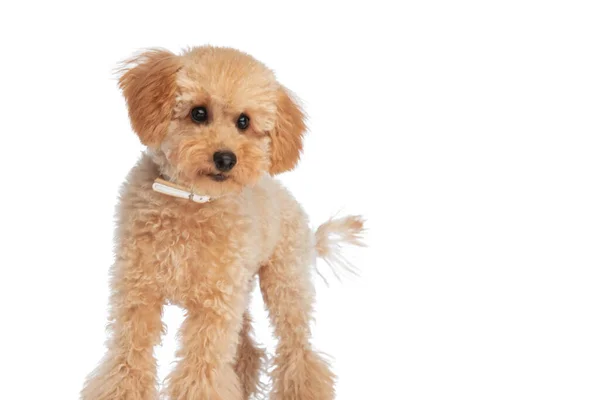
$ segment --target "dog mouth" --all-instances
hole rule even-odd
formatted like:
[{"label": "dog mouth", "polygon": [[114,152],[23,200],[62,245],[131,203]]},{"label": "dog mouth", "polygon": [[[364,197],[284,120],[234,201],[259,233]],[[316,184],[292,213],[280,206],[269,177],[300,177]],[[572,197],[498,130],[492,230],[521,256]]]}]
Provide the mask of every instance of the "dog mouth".
[{"label": "dog mouth", "polygon": [[228,179],[229,177],[225,175],[220,173],[216,174],[211,173],[207,175],[213,180],[217,182],[222,182]]}]

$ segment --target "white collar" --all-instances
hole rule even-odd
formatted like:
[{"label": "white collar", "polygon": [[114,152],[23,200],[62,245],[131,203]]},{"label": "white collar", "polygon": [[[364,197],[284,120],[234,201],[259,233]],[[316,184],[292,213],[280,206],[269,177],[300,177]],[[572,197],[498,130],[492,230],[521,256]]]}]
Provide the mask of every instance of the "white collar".
[{"label": "white collar", "polygon": [[160,178],[156,178],[152,186],[152,189],[157,192],[171,196],[186,199],[198,203],[205,203],[210,201],[213,199],[207,195],[199,195],[194,193],[186,188],[165,180],[159,177]]}]

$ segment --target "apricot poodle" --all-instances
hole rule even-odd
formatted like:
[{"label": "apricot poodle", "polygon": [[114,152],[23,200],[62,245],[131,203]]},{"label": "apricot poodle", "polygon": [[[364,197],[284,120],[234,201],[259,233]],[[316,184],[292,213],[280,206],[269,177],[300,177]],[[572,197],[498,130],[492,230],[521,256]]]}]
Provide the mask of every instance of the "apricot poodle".
[{"label": "apricot poodle", "polygon": [[161,318],[163,305],[169,303],[184,307],[186,316],[180,331],[176,365],[165,381],[163,396],[170,399],[241,400],[256,395],[265,352],[252,339],[251,318],[246,310],[256,275],[278,342],[271,373],[273,400],[325,400],[334,399],[334,374],[310,344],[310,323],[314,298],[311,274],[317,255],[334,264],[343,262],[338,250],[342,243],[360,244],[363,225],[361,218],[353,216],[329,221],[313,233],[299,204],[272,176],[294,168],[300,156],[305,125],[303,112],[288,90],[277,82],[272,72],[254,58],[235,49],[208,47],[191,48],[179,56],[165,50],[149,50],[124,63],[119,82],[127,104],[132,127],[147,149],[124,183],[118,208],[115,263],[112,269],[108,350],[97,369],[90,374],[80,395],[86,400],[124,399],[146,400],[159,398],[154,346],[160,342],[163,329]]}]

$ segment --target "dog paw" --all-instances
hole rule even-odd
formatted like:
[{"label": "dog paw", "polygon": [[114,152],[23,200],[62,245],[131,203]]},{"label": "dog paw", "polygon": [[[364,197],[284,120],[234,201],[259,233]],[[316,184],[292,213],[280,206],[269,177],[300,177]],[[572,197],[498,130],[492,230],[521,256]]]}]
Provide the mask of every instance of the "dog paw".
[{"label": "dog paw", "polygon": [[108,368],[108,365],[102,365],[88,377],[81,392],[81,400],[156,400],[158,397],[158,392],[156,387],[156,383],[153,377],[138,371],[131,371],[124,363],[120,367]]},{"label": "dog paw", "polygon": [[287,355],[280,355],[275,359],[276,366],[273,372],[274,385],[270,400],[333,400],[334,396],[334,390],[335,376],[331,371],[328,364],[323,358],[313,351],[309,350],[300,350]]},{"label": "dog paw", "polygon": [[209,373],[206,374],[198,373],[198,370],[187,371],[175,370],[167,379],[167,385],[161,397],[171,400],[190,400],[194,399],[211,400],[242,400],[242,395],[239,380],[232,367],[228,365],[215,374]]}]

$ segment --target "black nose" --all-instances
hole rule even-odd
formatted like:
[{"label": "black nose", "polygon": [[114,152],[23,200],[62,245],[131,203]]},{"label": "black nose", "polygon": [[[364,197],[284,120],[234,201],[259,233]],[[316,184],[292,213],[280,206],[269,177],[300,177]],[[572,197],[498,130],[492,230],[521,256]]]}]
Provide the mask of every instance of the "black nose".
[{"label": "black nose", "polygon": [[237,161],[237,158],[235,154],[229,151],[220,151],[214,153],[213,158],[215,165],[218,170],[225,172],[231,170],[235,165]]}]

